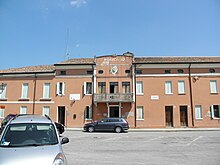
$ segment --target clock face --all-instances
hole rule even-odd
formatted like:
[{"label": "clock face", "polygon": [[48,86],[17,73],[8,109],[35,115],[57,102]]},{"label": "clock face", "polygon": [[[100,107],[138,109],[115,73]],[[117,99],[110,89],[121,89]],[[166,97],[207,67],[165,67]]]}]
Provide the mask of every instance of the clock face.
[{"label": "clock face", "polygon": [[114,65],[113,67],[112,65],[111,72],[112,74],[116,74],[118,71],[118,69],[116,65]]}]

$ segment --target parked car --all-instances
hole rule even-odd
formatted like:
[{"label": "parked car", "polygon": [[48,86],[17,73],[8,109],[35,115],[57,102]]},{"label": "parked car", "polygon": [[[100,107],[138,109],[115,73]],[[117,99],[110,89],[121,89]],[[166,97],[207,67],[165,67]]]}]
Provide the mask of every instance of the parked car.
[{"label": "parked car", "polygon": [[104,118],[98,121],[92,122],[84,125],[84,131],[92,132],[97,131],[115,131],[117,133],[123,132],[128,130],[129,129],[129,125],[127,121],[123,118]]},{"label": "parked car", "polygon": [[8,121],[16,116],[16,114],[11,114],[7,115],[2,121],[1,123],[1,127],[0,134],[2,132],[5,126],[8,122]]},{"label": "parked car", "polygon": [[63,152],[61,145],[69,142],[69,139],[65,137],[60,138],[57,130],[55,124],[48,116],[32,115],[17,115],[11,120],[6,124],[5,128],[0,136],[0,164],[5,165],[10,165],[14,164],[19,165],[33,164],[48,165],[66,165],[67,161]]}]

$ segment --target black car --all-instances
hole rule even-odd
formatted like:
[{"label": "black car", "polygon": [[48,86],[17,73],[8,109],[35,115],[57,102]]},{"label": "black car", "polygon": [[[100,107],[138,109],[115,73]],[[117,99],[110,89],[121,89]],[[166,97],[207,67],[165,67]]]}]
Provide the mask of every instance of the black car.
[{"label": "black car", "polygon": [[84,131],[92,132],[97,131],[115,131],[117,133],[123,132],[128,130],[129,129],[129,125],[127,121],[123,118],[105,118],[101,119],[101,120],[90,123],[84,125]]}]

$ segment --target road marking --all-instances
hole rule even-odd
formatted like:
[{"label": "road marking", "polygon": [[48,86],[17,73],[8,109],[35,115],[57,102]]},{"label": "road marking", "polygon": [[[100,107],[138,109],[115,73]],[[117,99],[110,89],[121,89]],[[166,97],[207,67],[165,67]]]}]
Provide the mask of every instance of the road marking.
[{"label": "road marking", "polygon": [[188,146],[192,144],[194,142],[198,140],[204,136],[200,136],[198,137],[187,144],[186,145]]}]

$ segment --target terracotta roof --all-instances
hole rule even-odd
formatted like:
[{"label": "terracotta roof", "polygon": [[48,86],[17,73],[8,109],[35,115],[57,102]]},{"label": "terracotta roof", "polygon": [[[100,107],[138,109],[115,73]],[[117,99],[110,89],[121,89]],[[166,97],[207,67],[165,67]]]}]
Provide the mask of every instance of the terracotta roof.
[{"label": "terracotta roof", "polygon": [[177,57],[135,57],[134,59],[134,63],[152,63],[152,64],[156,63],[160,64],[167,63],[209,63],[209,62],[213,63],[218,62],[219,64],[220,60],[220,57],[195,57],[197,56],[193,57],[179,57],[175,56]]},{"label": "terracotta roof", "polygon": [[74,59],[70,59],[56,64],[55,65],[71,64],[94,64],[94,58],[72,58]]},{"label": "terracotta roof", "polygon": [[40,73],[47,72],[51,72],[55,70],[55,67],[52,65],[41,65],[37,66],[32,66],[17,68],[12,68],[4,70],[0,70],[0,74],[5,73],[37,73],[42,72]]}]

